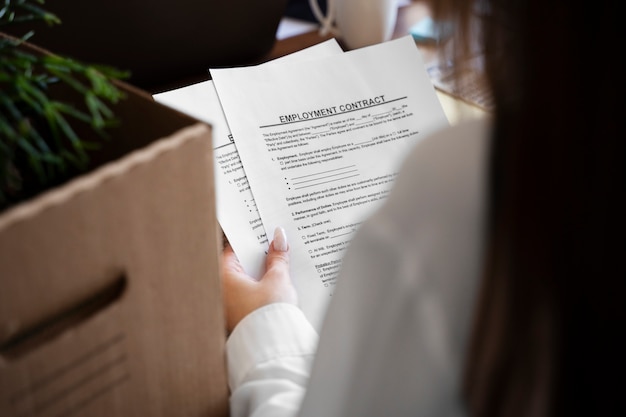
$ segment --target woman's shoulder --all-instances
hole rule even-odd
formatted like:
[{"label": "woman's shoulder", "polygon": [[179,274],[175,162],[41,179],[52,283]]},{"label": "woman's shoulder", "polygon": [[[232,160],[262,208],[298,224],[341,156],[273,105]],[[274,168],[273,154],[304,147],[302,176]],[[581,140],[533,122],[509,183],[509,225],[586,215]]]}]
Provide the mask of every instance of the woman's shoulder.
[{"label": "woman's shoulder", "polygon": [[437,130],[420,140],[413,148],[403,163],[403,173],[431,171],[446,171],[469,168],[482,161],[481,157],[487,150],[490,141],[491,129],[491,120],[488,116],[466,120]]},{"label": "woman's shoulder", "polygon": [[[405,159],[388,197],[378,210],[363,224],[353,242],[360,250],[348,251],[361,254],[386,252],[396,262],[418,263],[437,271],[447,271],[442,266],[451,259],[457,259],[456,265],[465,265],[467,270],[474,270],[482,245],[487,204],[488,156],[491,129],[489,119],[468,121],[444,128],[425,137],[412,149]],[[453,282],[460,271],[447,272]],[[410,272],[418,267],[408,266],[402,268]]]},{"label": "woman's shoulder", "polygon": [[487,118],[479,118],[466,121],[438,130],[418,142],[404,160],[393,188],[383,211],[400,223],[404,229],[407,222],[415,223],[422,219],[427,222],[430,217],[442,218],[446,215],[458,216],[465,212],[475,212],[482,209],[482,202],[485,198],[485,188],[487,177],[489,148],[491,132],[491,121]]}]

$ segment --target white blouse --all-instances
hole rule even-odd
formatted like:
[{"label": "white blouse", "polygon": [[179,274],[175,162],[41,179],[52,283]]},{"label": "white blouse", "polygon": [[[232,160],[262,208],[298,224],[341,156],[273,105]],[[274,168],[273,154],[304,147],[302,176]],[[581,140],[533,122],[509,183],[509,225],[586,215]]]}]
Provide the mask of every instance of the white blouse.
[{"label": "white blouse", "polygon": [[465,122],[443,130],[419,142],[407,157],[392,191],[383,206],[361,226],[346,253],[336,289],[327,311],[319,340],[315,331],[298,308],[287,304],[272,304],[252,312],[239,323],[227,340],[227,350],[232,416],[445,416],[465,415],[460,392],[465,353],[482,264],[486,203],[487,166],[490,130],[489,118]]}]

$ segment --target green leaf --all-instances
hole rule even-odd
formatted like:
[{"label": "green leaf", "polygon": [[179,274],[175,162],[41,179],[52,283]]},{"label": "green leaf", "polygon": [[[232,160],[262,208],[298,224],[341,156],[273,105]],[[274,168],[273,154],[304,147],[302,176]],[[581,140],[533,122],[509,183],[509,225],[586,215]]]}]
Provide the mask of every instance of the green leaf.
[{"label": "green leaf", "polygon": [[55,113],[56,122],[66,137],[71,141],[73,148],[76,153],[77,158],[81,161],[87,163],[87,156],[83,148],[82,143],[72,127],[70,125],[60,112]]},{"label": "green leaf", "polygon": [[78,110],[72,106],[66,103],[55,101],[54,104],[59,111],[69,115],[88,124],[92,123],[91,117],[87,114]]},{"label": "green leaf", "polygon": [[45,174],[43,165],[41,163],[40,159],[40,155],[25,138],[20,138],[17,143],[19,147],[25,151],[28,157],[29,162],[38,177],[40,181],[46,181],[47,178]]}]

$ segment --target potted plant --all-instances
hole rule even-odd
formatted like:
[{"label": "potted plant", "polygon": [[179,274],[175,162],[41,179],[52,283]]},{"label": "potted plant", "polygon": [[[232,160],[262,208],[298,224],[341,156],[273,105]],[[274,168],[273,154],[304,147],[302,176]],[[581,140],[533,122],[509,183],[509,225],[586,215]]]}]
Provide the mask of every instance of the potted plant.
[{"label": "potted plant", "polygon": [[[0,33],[0,210],[32,197],[43,190],[62,183],[71,177],[86,170],[90,160],[90,152],[99,149],[103,140],[108,138],[108,132],[118,121],[110,106],[125,98],[125,93],[116,82],[129,74],[111,67],[91,65],[66,57],[49,53],[29,44],[34,34],[32,30],[19,37],[14,37]],[[7,0],[0,8],[0,32],[10,26],[26,22],[41,21],[53,26],[62,23],[58,17],[42,8],[43,0]]]}]

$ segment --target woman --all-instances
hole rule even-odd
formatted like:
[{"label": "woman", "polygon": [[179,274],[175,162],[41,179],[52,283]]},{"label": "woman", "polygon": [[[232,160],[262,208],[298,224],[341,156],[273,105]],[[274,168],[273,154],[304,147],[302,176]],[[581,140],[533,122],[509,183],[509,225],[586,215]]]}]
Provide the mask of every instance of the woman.
[{"label": "woman", "polygon": [[[620,384],[613,384],[611,376],[623,377],[625,347],[620,337],[625,324],[623,246],[623,203],[616,196],[624,191],[624,65],[623,52],[616,30],[621,16],[610,1],[586,4],[557,0],[441,0],[431,4],[435,19],[455,26],[453,60],[461,71],[476,42],[482,46],[496,109],[490,119],[464,123],[436,134],[418,144],[408,159],[385,205],[362,226],[349,249],[319,340],[300,312],[288,272],[288,244],[282,230],[276,232],[268,257],[266,274],[258,284],[242,273],[231,250],[224,251],[222,276],[229,332],[228,350],[232,415],[370,416],[463,415],[489,416],[570,415],[625,415]],[[601,46],[610,56],[591,56]]]}]

